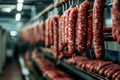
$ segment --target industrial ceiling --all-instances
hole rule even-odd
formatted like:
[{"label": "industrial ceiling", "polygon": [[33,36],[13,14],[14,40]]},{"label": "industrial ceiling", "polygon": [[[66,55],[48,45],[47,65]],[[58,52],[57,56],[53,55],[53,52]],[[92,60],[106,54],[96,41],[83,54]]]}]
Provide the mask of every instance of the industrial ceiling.
[{"label": "industrial ceiling", "polygon": [[[0,0],[0,25],[4,28],[9,31],[13,30],[17,30],[18,29],[31,18],[35,16],[36,15],[45,8],[53,2],[53,0]],[[21,11],[18,11],[17,8],[18,1],[23,1],[23,6]],[[16,21],[15,18],[15,17],[17,13],[20,13],[21,15],[21,19],[20,21]]]}]

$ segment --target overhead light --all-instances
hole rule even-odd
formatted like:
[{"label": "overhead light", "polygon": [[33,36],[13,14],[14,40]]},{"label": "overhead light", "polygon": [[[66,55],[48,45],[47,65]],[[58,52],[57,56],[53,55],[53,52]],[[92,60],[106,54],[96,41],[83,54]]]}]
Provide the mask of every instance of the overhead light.
[{"label": "overhead light", "polygon": [[23,3],[17,3],[17,11],[21,11],[23,7]]},{"label": "overhead light", "polygon": [[2,8],[1,11],[4,12],[8,12],[8,13],[12,11],[12,8]]},{"label": "overhead light", "polygon": [[17,13],[15,17],[16,21],[20,21],[21,19],[21,14],[19,13]]},{"label": "overhead light", "polygon": [[23,0],[17,0],[18,3],[23,3],[25,1]]},{"label": "overhead light", "polygon": [[17,34],[17,31],[10,31],[10,35],[13,36],[17,36],[18,32]]}]

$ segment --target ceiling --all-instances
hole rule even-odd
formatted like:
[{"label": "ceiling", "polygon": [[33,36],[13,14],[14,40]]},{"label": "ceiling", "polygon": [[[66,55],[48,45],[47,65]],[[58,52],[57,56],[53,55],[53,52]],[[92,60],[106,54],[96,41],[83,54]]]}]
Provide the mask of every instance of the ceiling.
[{"label": "ceiling", "polygon": [[[17,0],[0,0],[0,25],[2,25],[5,29],[12,30],[17,29],[17,26],[20,26],[22,22],[23,25],[25,22],[26,22],[32,17],[36,15],[45,8],[53,2],[53,0],[24,0],[23,4],[23,8],[22,11],[18,12],[21,13],[21,21],[17,22],[16,20],[15,22],[15,16],[17,12],[18,14],[17,8],[16,10],[17,6]],[[11,11],[9,12],[4,11],[5,8],[11,8]],[[7,26],[7,25],[11,25],[12,26]]]}]

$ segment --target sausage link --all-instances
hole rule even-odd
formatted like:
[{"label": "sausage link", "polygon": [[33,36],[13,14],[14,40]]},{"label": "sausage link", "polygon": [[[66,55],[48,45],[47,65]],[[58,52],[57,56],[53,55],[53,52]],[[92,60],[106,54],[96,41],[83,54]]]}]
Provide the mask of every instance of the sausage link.
[{"label": "sausage link", "polygon": [[48,34],[49,30],[49,25],[48,27],[50,19],[48,18],[45,23],[45,47],[48,48],[50,43],[49,38],[49,32]]},{"label": "sausage link", "polygon": [[115,72],[112,76],[112,79],[115,80],[116,76],[120,75],[120,71]]},{"label": "sausage link", "polygon": [[94,46],[95,55],[97,59],[102,59],[104,57],[105,53],[104,42],[103,31],[103,27],[104,13],[105,0],[95,0],[94,4],[93,19],[93,32]]},{"label": "sausage link", "polygon": [[59,46],[58,48],[59,43],[59,39],[58,41],[59,36],[58,32],[59,34],[58,28],[59,30],[59,26],[57,25],[59,25],[59,21],[60,17],[59,15],[55,15],[53,18],[53,27],[54,39],[54,51],[53,56],[56,58],[58,58],[59,52],[58,53],[59,49],[58,50]]},{"label": "sausage link", "polygon": [[[88,26],[87,37],[88,35],[87,40],[87,47],[88,49],[92,47],[93,35],[93,31],[92,22],[93,14],[91,10],[88,14]],[[90,4],[90,9],[92,9],[92,4]]]},{"label": "sausage link", "polygon": [[63,48],[65,46],[64,41],[65,43],[65,15],[62,15],[62,26],[61,24],[62,32],[62,42]]},{"label": "sausage link", "polygon": [[50,25],[49,23],[50,27],[50,31],[49,29],[50,37],[50,44],[53,45],[53,21],[51,17],[50,20]]},{"label": "sausage link", "polygon": [[[77,36],[76,42],[79,53],[81,54],[85,52],[85,48],[87,47],[87,27],[89,26],[89,30],[91,30],[91,26],[92,27],[90,22],[91,20],[91,13],[87,18],[88,10],[91,9],[91,5],[92,7],[91,3],[90,3],[86,1],[82,3],[79,8],[78,13],[77,26],[76,30],[77,28],[76,32],[77,30],[76,34],[77,32],[76,38]],[[87,25],[88,21],[89,23],[89,25]],[[90,33],[89,33],[90,35],[92,34]],[[91,36],[88,37],[91,38]],[[88,42],[90,42],[89,40]],[[90,19],[87,19],[88,18]]]},{"label": "sausage link", "polygon": [[45,32],[45,27],[44,23],[41,23],[41,40],[44,41],[45,39],[45,33],[44,30]]},{"label": "sausage link", "polygon": [[75,31],[76,23],[75,25],[76,22],[78,10],[75,6],[74,8],[72,8],[69,14],[68,28],[68,55],[72,55],[74,53],[75,39]]},{"label": "sausage link", "polygon": [[65,36],[64,34],[65,38],[65,43],[64,41],[66,47],[68,44],[68,23],[70,11],[72,8],[69,8],[65,13]]},{"label": "sausage link", "polygon": [[120,25],[119,27],[120,23],[120,16],[119,18],[120,14],[120,0],[113,0],[112,13],[112,34],[113,38],[117,40],[119,43],[120,41]]},{"label": "sausage link", "polygon": [[63,52],[62,39],[62,26],[61,28],[62,22],[62,17],[60,17],[59,22],[59,57],[58,55],[59,59],[63,56]]}]

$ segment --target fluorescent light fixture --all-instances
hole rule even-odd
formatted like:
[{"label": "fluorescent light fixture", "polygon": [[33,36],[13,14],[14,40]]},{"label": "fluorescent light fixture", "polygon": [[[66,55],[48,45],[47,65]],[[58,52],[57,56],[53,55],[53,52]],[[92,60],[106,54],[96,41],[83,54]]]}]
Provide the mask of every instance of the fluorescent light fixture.
[{"label": "fluorescent light fixture", "polygon": [[18,3],[23,3],[25,1],[23,0],[17,0]]},{"label": "fluorescent light fixture", "polygon": [[23,3],[17,3],[17,11],[21,11],[23,7]]},{"label": "fluorescent light fixture", "polygon": [[15,17],[16,21],[20,21],[21,19],[21,14],[19,13],[17,13]]},{"label": "fluorescent light fixture", "polygon": [[17,34],[17,31],[10,31],[10,35],[13,36],[17,36],[18,32]]},{"label": "fluorescent light fixture", "polygon": [[4,12],[8,12],[8,13],[12,11],[12,8],[2,8],[1,11]]}]

